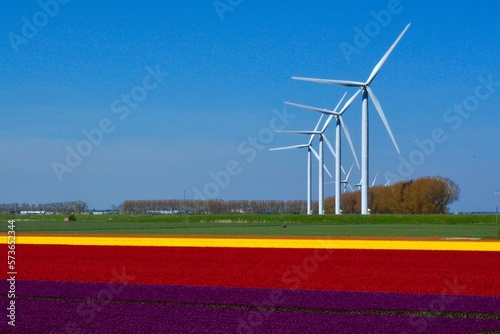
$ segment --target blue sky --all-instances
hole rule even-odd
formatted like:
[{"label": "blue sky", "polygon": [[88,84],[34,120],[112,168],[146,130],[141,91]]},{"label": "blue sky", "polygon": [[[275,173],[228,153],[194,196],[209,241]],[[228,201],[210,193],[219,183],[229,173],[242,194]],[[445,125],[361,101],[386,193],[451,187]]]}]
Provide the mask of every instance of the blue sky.
[{"label": "blue sky", "polygon": [[[374,108],[370,104],[370,178],[379,172],[377,183],[385,183],[385,174],[397,180],[437,175],[452,178],[462,189],[460,201],[451,206],[451,211],[494,211],[496,190],[500,190],[500,142],[498,135],[500,122],[499,5],[496,1],[459,2],[375,1],[296,1],[292,3],[261,1],[219,1],[217,10],[213,1],[154,1],[139,1],[29,1],[1,3],[0,76],[0,174],[2,181],[0,201],[38,203],[85,200],[91,208],[104,209],[128,199],[161,199],[203,196],[227,199],[305,199],[305,151],[269,152],[268,148],[303,143],[304,137],[271,133],[270,128],[311,130],[318,119],[318,114],[283,105],[284,100],[332,109],[345,92],[345,88],[290,80],[291,75],[363,81],[408,22],[412,25],[371,86],[380,101],[402,152],[398,156]],[[359,155],[360,148],[360,119],[361,103],[358,99],[344,115]],[[353,158],[344,144],[343,166],[351,166]],[[333,172],[334,160],[328,153],[326,160]],[[326,196],[333,196],[333,185],[327,185]],[[359,182],[359,171],[353,172],[352,183]],[[81,157],[66,159],[71,150]],[[333,142],[333,127],[326,133]],[[93,143],[84,133],[94,134]]]}]

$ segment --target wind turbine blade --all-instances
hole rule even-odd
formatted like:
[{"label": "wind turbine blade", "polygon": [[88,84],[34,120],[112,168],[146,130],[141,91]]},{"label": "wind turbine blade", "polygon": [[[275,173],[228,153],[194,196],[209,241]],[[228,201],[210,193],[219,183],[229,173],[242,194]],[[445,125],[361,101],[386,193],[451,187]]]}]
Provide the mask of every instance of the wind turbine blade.
[{"label": "wind turbine blade", "polygon": [[277,133],[297,134],[307,134],[309,135],[320,134],[323,132],[317,131],[310,131],[304,130],[300,130],[298,131],[274,131]]},{"label": "wind turbine blade", "polygon": [[299,145],[296,145],[284,147],[273,148],[269,149],[269,151],[273,151],[284,150],[292,149],[305,148],[309,146],[308,144],[303,144]]},{"label": "wind turbine blade", "polygon": [[[320,125],[323,118],[324,114],[321,114],[321,115],[314,129],[314,131],[318,131],[318,129]],[[311,145],[314,139],[314,135],[313,133],[310,137],[309,144],[310,145]]]},{"label": "wind turbine blade", "polygon": [[389,185],[393,179],[392,178],[388,178],[386,175],[386,181],[387,181],[384,186],[389,186]]},{"label": "wind turbine blade", "polygon": [[379,172],[378,170],[377,172],[371,186],[372,187],[375,185]]},{"label": "wind turbine blade", "polygon": [[345,97],[347,94],[347,93],[346,91],[340,100],[337,104],[333,111],[334,114],[339,115],[337,112],[338,109],[340,105],[345,98]]},{"label": "wind turbine blade", "polygon": [[329,149],[335,158],[336,160],[337,156],[337,155],[330,142],[324,134],[323,137],[323,138],[327,145]]},{"label": "wind turbine blade", "polygon": [[311,151],[318,161],[319,161],[320,158],[318,152],[311,146],[309,146],[309,147]]},{"label": "wind turbine blade", "polygon": [[374,68],[368,79],[366,83],[366,85],[370,85],[371,83],[379,72],[390,55],[410,26],[410,24],[408,24],[403,31],[381,59]]},{"label": "wind turbine blade", "polygon": [[[327,145],[329,149],[335,158],[336,160],[337,158],[337,156],[335,150],[334,150],[332,145],[331,144],[331,143],[325,135],[323,135],[323,138]],[[341,167],[342,170],[345,174],[345,170],[344,172],[342,165]],[[331,175],[330,176],[331,178]]]},{"label": "wind turbine blade", "polygon": [[346,177],[345,183],[346,182],[347,184],[350,175],[354,166],[354,162],[351,166],[351,167]]},{"label": "wind turbine blade", "polygon": [[309,110],[319,112],[323,114],[332,114],[333,112],[327,109],[318,108],[305,105],[288,102],[285,101],[284,103],[288,105],[293,106],[300,108]]},{"label": "wind turbine blade", "polygon": [[350,87],[361,87],[365,85],[365,83],[354,81],[341,80],[321,79],[312,78],[298,77],[292,77],[292,79],[301,81],[305,81],[318,83],[329,84],[333,84],[345,86]]},{"label": "wind turbine blade", "polygon": [[[318,131],[319,125],[321,124],[321,120],[323,119],[324,114],[320,114],[322,115],[320,116],[318,122],[314,128],[314,132]],[[314,139],[314,136],[317,134],[312,134],[310,138],[309,136],[309,145],[310,147]]]},{"label": "wind turbine blade", "polygon": [[321,129],[321,133],[324,133],[326,130],[332,119],[333,119],[334,115],[329,115],[329,116],[326,121],[324,125],[322,131]]},{"label": "wind turbine blade", "polygon": [[[317,152],[312,146],[309,146],[309,147],[311,151],[318,161],[320,160],[319,154]],[[331,179],[332,177],[332,176],[325,164],[323,164],[323,167],[326,172],[330,177]]]},{"label": "wind turbine blade", "polygon": [[362,91],[360,88],[345,104],[341,110],[338,114],[343,114],[350,106],[357,97]]},{"label": "wind turbine blade", "polygon": [[358,169],[360,169],[359,161],[358,161],[357,157],[352,140],[348,129],[347,126],[344,121],[342,116],[339,117],[343,129],[348,141],[350,147],[355,160],[356,166],[357,164]]},{"label": "wind turbine blade", "polygon": [[380,117],[382,120],[392,140],[398,154],[400,154],[400,151],[398,146],[385,115],[379,102],[372,90],[368,85],[366,88],[374,105],[378,112]]},{"label": "wind turbine blade", "polygon": [[318,129],[322,120],[324,116],[323,114],[322,114],[319,119],[314,129],[314,131],[318,131]]},{"label": "wind turbine blade", "polygon": [[325,164],[323,164],[324,169],[327,174],[328,174],[331,179],[332,177],[332,176]]}]

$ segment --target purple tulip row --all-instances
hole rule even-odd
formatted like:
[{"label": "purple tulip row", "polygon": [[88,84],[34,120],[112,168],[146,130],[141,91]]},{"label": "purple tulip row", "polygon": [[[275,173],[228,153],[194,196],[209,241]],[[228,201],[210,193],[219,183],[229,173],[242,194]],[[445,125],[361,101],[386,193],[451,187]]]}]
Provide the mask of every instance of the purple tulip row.
[{"label": "purple tulip row", "polygon": [[152,303],[114,302],[104,303],[89,303],[78,300],[43,300],[22,299],[18,301],[18,320],[16,330],[22,333],[56,334],[65,333],[209,333],[307,333],[312,334],[321,333],[471,333],[500,329],[500,319],[474,319],[431,317],[414,317],[406,315],[348,314],[313,312],[280,311],[266,312],[253,310],[200,306],[189,306],[167,305]]},{"label": "purple tulip row", "polygon": [[[500,297],[417,294],[387,293],[330,291],[312,290],[267,289],[178,286],[148,285],[126,285],[115,287],[102,283],[84,283],[33,281],[19,281],[18,286],[18,295],[48,297],[106,299],[110,295],[115,300],[150,301],[170,303],[196,304],[235,305],[268,308],[296,308],[355,311],[375,310],[440,312],[451,313],[455,312],[489,314],[500,315]],[[113,294],[105,293],[113,290]]]},{"label": "purple tulip row", "polygon": [[[17,292],[17,326],[14,332],[27,333],[133,333],[284,333],[417,333],[427,332],[438,333],[470,333],[500,329],[500,311],[498,307],[500,297],[417,295],[388,293],[338,292],[332,291],[229,288],[147,285],[119,285],[115,284],[32,281],[19,281]],[[432,316],[415,313],[422,311],[444,311],[446,316],[436,314]],[[4,288],[5,283],[0,281],[0,289]]]}]

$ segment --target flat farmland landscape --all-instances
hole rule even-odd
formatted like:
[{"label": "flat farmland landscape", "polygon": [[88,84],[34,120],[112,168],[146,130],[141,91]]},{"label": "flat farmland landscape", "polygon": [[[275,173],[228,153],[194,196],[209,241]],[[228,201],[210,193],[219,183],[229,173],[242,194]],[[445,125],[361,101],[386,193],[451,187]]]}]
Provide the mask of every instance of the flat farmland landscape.
[{"label": "flat farmland landscape", "polygon": [[[11,333],[419,333],[491,333],[500,330],[500,245],[497,226],[491,216],[322,216],[148,216],[104,215],[100,216],[78,216],[75,222],[64,222],[62,217],[4,217],[16,220],[16,326],[1,331]],[[2,298],[6,303],[9,283],[5,270],[1,282]],[[2,256],[7,257],[7,244],[3,240]]]},{"label": "flat farmland landscape", "polygon": [[[225,235],[287,237],[337,237],[410,238],[468,238],[499,239],[500,225],[495,225],[495,215],[374,215],[370,216],[350,215],[335,216],[275,215],[174,215],[170,216],[148,215],[79,215],[76,221],[65,222],[62,216],[5,216],[4,220],[16,219],[16,230],[22,234],[65,234],[150,235],[208,235],[221,236]],[[6,231],[6,224],[0,230]]]},{"label": "flat farmland landscape", "polygon": [[96,1],[34,0],[4,1],[0,112],[1,189],[0,194],[0,310],[0,334],[386,334],[500,334],[500,147],[498,143],[500,92],[499,3],[468,1],[244,1],[240,0],[186,1]]}]

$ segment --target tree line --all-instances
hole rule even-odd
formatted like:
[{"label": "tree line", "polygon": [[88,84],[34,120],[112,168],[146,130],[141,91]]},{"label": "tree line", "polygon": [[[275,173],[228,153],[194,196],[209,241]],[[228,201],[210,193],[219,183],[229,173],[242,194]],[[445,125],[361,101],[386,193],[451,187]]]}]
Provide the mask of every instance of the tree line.
[{"label": "tree line", "polygon": [[[369,206],[371,213],[380,214],[448,214],[449,206],[460,198],[460,188],[456,183],[446,177],[436,177],[424,177],[408,181],[402,181],[390,186],[374,186],[369,188]],[[360,213],[361,196],[360,191],[352,192],[344,193],[341,198],[341,209],[343,213]],[[335,204],[335,197],[330,197],[325,200],[326,213],[333,213],[333,209]]]},{"label": "tree line", "polygon": [[47,213],[82,213],[88,210],[87,202],[82,201],[72,201],[68,202],[61,202],[42,204],[14,203],[4,204],[0,204],[0,213],[7,214],[18,214],[22,211],[44,211]]},{"label": "tree line", "polygon": [[[425,177],[414,180],[400,182],[390,186],[374,186],[369,188],[369,206],[371,213],[378,214],[443,214],[448,213],[448,206],[459,199],[460,189],[454,182],[447,178],[439,177]],[[306,214],[307,202],[303,200],[288,201],[268,200],[235,200],[231,201],[217,200],[127,200],[120,205],[122,213],[151,214],[232,214],[240,213],[251,214]],[[360,213],[360,206],[361,200],[360,191],[343,193],[340,204],[343,214],[351,214]],[[335,197],[327,197],[324,204],[325,213],[334,214]],[[318,212],[318,202],[313,202],[313,211]]]},{"label": "tree line", "polygon": [[168,200],[126,200],[121,205],[122,213],[157,214],[229,214],[233,213],[258,214],[306,214],[307,202],[302,200],[278,201],[280,200],[234,200],[230,201],[218,200],[181,200],[172,199]]},{"label": "tree line", "polygon": [[[460,190],[458,185],[448,178],[440,177],[425,177],[414,180],[400,182],[390,186],[374,186],[369,188],[369,206],[371,213],[380,214],[443,214],[448,213],[448,206],[460,198]],[[230,201],[218,200],[187,200],[170,199],[166,200],[126,200],[118,207],[113,207],[113,212],[141,214],[276,214],[305,214],[307,209],[307,202],[303,200],[291,200],[287,201],[273,200],[234,200]],[[32,204],[22,203],[0,204],[0,213],[18,214],[22,211],[42,211],[54,213],[82,213],[89,210],[85,201],[73,201],[44,204]],[[341,202],[342,213],[347,214],[360,213],[361,196],[359,191],[342,193]],[[324,203],[325,213],[334,214],[335,197],[327,197]],[[313,201],[313,211],[318,212],[318,203]]]}]

